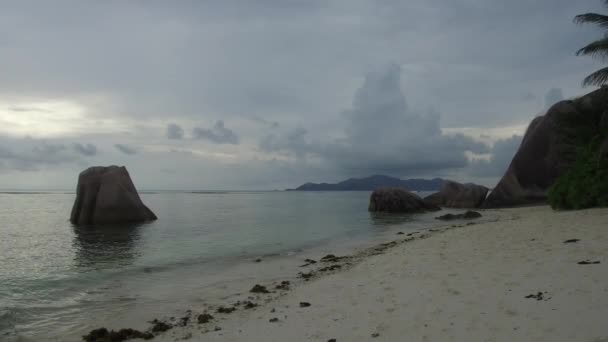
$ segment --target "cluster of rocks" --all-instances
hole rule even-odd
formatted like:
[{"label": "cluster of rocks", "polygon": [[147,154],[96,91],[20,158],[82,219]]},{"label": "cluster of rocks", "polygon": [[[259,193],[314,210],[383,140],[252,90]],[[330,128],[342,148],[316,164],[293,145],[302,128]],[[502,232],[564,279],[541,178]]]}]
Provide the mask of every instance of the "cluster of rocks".
[{"label": "cluster of rocks", "polygon": [[445,181],[440,191],[424,198],[419,197],[418,195],[401,188],[384,188],[374,191],[371,195],[368,210],[372,212],[403,213],[416,213],[428,211],[439,211],[441,207],[458,208],[479,208],[485,199],[489,189],[483,186],[470,183],[463,184],[452,181]]}]

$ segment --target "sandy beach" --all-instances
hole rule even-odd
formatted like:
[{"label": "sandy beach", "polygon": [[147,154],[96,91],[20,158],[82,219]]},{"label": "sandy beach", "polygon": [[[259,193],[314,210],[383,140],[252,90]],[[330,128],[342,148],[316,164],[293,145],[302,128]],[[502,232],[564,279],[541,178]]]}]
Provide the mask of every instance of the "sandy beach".
[{"label": "sandy beach", "polygon": [[[315,270],[332,265],[343,267],[306,281],[292,282],[289,290],[275,290],[276,284],[264,284],[272,293],[248,294],[249,284],[243,284],[242,301],[250,301],[259,306],[248,309],[239,304],[231,314],[216,313],[217,307],[192,308],[192,318],[186,327],[176,327],[156,337],[156,341],[172,341],[184,339],[198,341],[404,341],[608,341],[608,328],[604,322],[608,311],[608,209],[556,212],[545,206],[490,211],[500,215],[499,221],[466,225],[467,220],[447,223],[444,229],[424,234],[398,235],[394,242],[336,262],[319,262],[299,271]],[[197,316],[205,310],[214,317],[207,323],[197,324]]]}]

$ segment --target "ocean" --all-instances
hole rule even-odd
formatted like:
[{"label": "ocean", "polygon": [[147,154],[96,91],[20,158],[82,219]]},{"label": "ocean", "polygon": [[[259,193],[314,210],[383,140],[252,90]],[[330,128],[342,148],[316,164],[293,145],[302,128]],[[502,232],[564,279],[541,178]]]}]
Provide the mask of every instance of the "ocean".
[{"label": "ocean", "polygon": [[92,329],[104,326],[115,329],[124,327],[145,328],[150,319],[176,315],[203,303],[218,302],[245,291],[255,283],[269,280],[295,278],[297,266],[306,257],[319,257],[327,253],[343,254],[394,237],[397,231],[413,231],[439,225],[434,213],[410,215],[375,215],[367,211],[369,192],[193,192],[142,192],[142,199],[160,218],[152,223],[104,227],[76,227],[70,224],[69,217],[75,194],[59,192],[25,193],[0,193],[0,339],[9,341],[70,340],[78,341],[81,335]]}]

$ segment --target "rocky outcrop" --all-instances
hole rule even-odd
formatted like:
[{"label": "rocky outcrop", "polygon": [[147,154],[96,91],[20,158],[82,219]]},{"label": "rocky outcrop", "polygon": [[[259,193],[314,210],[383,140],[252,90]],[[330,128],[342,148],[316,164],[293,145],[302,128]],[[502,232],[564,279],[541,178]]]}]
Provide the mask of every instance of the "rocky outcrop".
[{"label": "rocky outcrop", "polygon": [[112,166],[89,168],[79,174],[76,197],[72,210],[70,220],[74,224],[78,225],[99,224],[108,224],[128,222],[144,222],[158,219],[155,214],[143,204],[125,167]]},{"label": "rocky outcrop", "polygon": [[452,181],[446,181],[439,192],[430,195],[424,198],[425,201],[439,206],[454,208],[477,208],[481,206],[486,198],[489,189],[483,186],[471,183],[463,184]]},{"label": "rocky outcrop", "polygon": [[371,195],[368,210],[372,212],[407,213],[411,213],[427,211],[432,211],[441,210],[438,206],[426,202],[417,195],[400,188],[382,188],[374,191]]},{"label": "rocky outcrop", "polygon": [[576,160],[578,149],[589,138],[600,134],[599,128],[605,119],[605,114],[608,109],[608,89],[604,87],[574,100],[562,101],[552,106],[545,115],[535,118],[530,124],[519,148],[503,177],[484,202],[483,207],[489,208],[513,206],[547,202],[548,190],[558,177],[564,174]]}]

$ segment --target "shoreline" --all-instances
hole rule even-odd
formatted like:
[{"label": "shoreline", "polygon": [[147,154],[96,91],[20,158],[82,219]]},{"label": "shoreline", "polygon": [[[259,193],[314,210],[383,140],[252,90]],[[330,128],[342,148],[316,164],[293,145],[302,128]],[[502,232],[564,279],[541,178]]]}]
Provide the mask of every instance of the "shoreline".
[{"label": "shoreline", "polygon": [[[360,239],[339,239],[319,247],[310,249],[293,256],[281,256],[265,258],[259,264],[252,260],[245,264],[240,265],[240,272],[251,273],[251,269],[258,270],[256,276],[244,275],[238,284],[217,283],[215,287],[222,287],[224,291],[218,292],[204,299],[194,301],[190,307],[184,307],[180,314],[172,310],[164,313],[174,312],[164,317],[157,318],[175,327],[166,333],[157,336],[155,340],[164,340],[164,336],[183,335],[188,338],[188,328],[200,328],[196,322],[199,314],[208,313],[224,320],[245,311],[252,312],[288,294],[292,290],[334,274],[347,272],[355,266],[371,257],[383,254],[395,247],[417,240],[421,240],[451,229],[464,227],[468,224],[479,224],[493,222],[500,220],[513,219],[512,215],[499,210],[486,210],[482,218],[474,220],[436,221],[422,224],[412,227],[407,224],[389,225],[387,230],[372,238]],[[136,328],[144,331],[150,326],[144,322],[152,319],[137,321],[130,319],[122,324],[106,324],[108,329]],[[258,296],[247,292],[258,283],[274,293]],[[214,313],[221,307],[231,308],[235,307],[236,311],[228,315]],[[289,282],[289,291],[274,289],[284,281]],[[332,253],[338,255],[337,260],[324,261],[320,258]],[[204,331],[208,332],[214,330],[215,326],[205,325]],[[316,262],[302,267],[306,262],[305,260],[314,258]],[[191,326],[181,327],[180,319],[187,321]],[[255,309],[243,307],[250,302],[257,307]],[[462,211],[448,209],[443,212],[457,212]],[[435,217],[438,213],[429,213]],[[226,295],[218,295],[222,292]]]},{"label": "shoreline", "polygon": [[[173,341],[185,339],[195,341],[283,341],[287,339],[318,341],[367,341],[374,337],[381,341],[410,340],[415,341],[460,340],[483,341],[541,340],[564,341],[582,340],[601,341],[608,336],[602,318],[608,311],[608,276],[606,270],[608,247],[608,209],[593,209],[571,212],[554,212],[546,206],[501,209],[502,218],[496,221],[467,225],[465,221],[458,221],[410,240],[411,236],[406,236],[334,262],[318,263],[323,266],[342,265],[338,270],[321,272],[322,276],[290,285],[290,290],[273,290],[277,283],[259,284],[276,293],[264,294],[242,293],[243,298],[235,312],[229,314],[217,313],[217,306],[201,306],[191,313],[190,323],[183,327],[176,327],[156,337],[154,341]],[[205,312],[215,317],[206,323],[197,324],[197,315]],[[246,310],[248,300],[257,305]],[[248,290],[253,284],[242,284]],[[579,240],[572,243],[564,243],[573,239]]]}]

